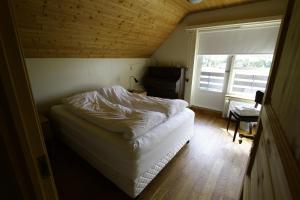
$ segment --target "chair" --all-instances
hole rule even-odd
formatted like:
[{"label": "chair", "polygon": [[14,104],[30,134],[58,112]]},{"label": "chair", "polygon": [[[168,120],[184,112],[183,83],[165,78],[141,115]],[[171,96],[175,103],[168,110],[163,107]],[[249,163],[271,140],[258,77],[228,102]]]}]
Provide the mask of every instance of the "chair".
[{"label": "chair", "polygon": [[[230,110],[229,117],[227,125],[227,132],[231,121],[232,115],[236,120],[237,121],[236,125],[233,138],[233,142],[235,141],[236,135],[238,131],[240,124],[240,122],[248,122],[249,124],[250,134],[252,134],[252,122],[257,122],[259,117],[259,113],[251,115],[245,115],[241,112],[234,109],[235,110]],[[257,91],[255,97],[255,105],[252,111],[256,109],[258,105],[258,104],[262,104],[264,93],[260,91]]]}]

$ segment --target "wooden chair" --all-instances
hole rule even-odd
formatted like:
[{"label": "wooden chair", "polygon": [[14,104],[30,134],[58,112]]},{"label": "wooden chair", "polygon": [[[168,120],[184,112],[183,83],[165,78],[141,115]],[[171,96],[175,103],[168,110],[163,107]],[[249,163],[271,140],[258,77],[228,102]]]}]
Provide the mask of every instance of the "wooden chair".
[{"label": "wooden chair", "polygon": [[[252,134],[252,122],[257,122],[259,117],[259,115],[248,116],[244,116],[240,114],[236,111],[234,110],[230,110],[229,119],[228,118],[227,128],[227,132],[231,121],[232,116],[237,120],[233,138],[233,142],[235,141],[236,135],[238,131],[240,124],[240,122],[248,122],[249,124],[250,134]],[[260,91],[257,91],[256,93],[255,100],[255,104],[254,108],[257,108],[258,104],[262,104],[264,93]]]}]

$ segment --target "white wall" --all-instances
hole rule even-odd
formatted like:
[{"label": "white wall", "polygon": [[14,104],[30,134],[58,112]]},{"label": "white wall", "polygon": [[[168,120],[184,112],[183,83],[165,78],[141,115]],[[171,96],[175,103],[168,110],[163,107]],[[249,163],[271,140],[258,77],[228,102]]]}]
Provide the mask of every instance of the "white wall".
[{"label": "white wall", "polygon": [[[188,57],[187,52],[189,52],[188,47],[188,33],[184,30],[188,26],[199,25],[204,24],[224,22],[229,21],[250,19],[257,18],[265,17],[282,15],[285,10],[286,0],[270,0],[261,2],[232,7],[204,12],[201,12],[188,15],[177,27],[174,31],[169,37],[156,51],[152,56],[152,59],[159,65],[176,65],[187,66],[187,59]],[[190,80],[186,85],[185,98],[186,100],[190,101],[191,97],[191,82],[193,74],[191,73],[193,70],[189,68],[187,75]]]},{"label": "white wall", "polygon": [[[78,92],[110,85],[117,84],[124,86],[125,88],[129,88],[129,76],[132,75],[139,79],[141,78],[150,62],[150,59],[137,58],[123,59],[107,59],[73,58],[28,58],[26,61],[27,68],[31,84],[33,95],[39,110],[43,112],[48,110],[51,105],[59,103],[62,98],[72,94]],[[139,87],[139,85],[134,85],[132,86]]]}]

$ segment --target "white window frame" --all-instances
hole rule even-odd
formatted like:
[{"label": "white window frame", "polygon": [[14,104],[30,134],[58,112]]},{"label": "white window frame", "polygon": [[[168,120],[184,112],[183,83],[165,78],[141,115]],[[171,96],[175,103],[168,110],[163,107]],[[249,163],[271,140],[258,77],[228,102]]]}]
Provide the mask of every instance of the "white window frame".
[{"label": "white window frame", "polygon": [[[234,78],[235,74],[234,73],[234,69],[235,59],[237,55],[232,55],[232,61],[230,67],[230,71],[228,80],[229,80],[227,87],[226,94],[241,96],[249,97],[247,95],[243,95],[236,93],[232,92],[233,82],[234,84]],[[254,54],[248,54],[251,55],[256,55]]]},{"label": "white window frame", "polygon": [[[231,65],[232,55],[225,55],[224,53],[224,56],[227,56],[226,67],[225,66],[224,77],[223,86],[221,91],[208,90],[200,88],[200,84],[202,71],[202,63],[200,63],[200,67],[198,75],[199,76],[197,82],[197,89],[204,91],[219,93],[223,93],[227,92],[227,86],[226,86],[228,82],[228,74],[230,71]],[[209,56],[206,54],[202,54],[204,55],[196,55],[199,56]],[[199,58],[197,56],[197,64],[199,64],[198,61]],[[211,56],[213,56],[212,54]]]},{"label": "white window frame", "polygon": [[[224,74],[224,78],[223,87],[222,91],[218,91],[208,90],[201,88],[200,89],[200,85],[202,70],[202,65],[201,63],[196,63],[201,65],[200,66],[200,67],[198,75],[199,76],[197,82],[197,89],[204,91],[210,92],[221,93],[230,94],[234,95],[243,96],[243,95],[235,93],[232,92],[231,89],[233,85],[234,81],[234,66],[236,55],[226,55],[227,57],[227,62]],[[200,55],[196,55],[199,56],[206,56],[209,54],[202,54]],[[197,58],[197,62],[198,62],[199,58]],[[254,54],[248,54],[251,55],[256,55]]]}]

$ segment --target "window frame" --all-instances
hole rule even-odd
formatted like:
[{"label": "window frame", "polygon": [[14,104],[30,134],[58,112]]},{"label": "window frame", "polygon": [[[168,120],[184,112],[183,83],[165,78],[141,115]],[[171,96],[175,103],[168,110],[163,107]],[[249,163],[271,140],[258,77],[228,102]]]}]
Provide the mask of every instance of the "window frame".
[{"label": "window frame", "polygon": [[[218,93],[225,93],[227,91],[228,77],[228,71],[230,71],[231,59],[232,56],[231,55],[221,54],[214,54],[216,55],[208,54],[203,54],[201,55],[197,55],[197,61],[199,65],[200,63],[200,69],[198,74],[199,78],[197,82],[197,89],[201,90],[202,91]],[[224,72],[224,76],[222,90],[220,91],[211,90],[205,89],[200,87],[201,77],[203,71],[202,58],[200,62],[199,64],[199,58],[199,57],[208,56],[219,56],[217,55],[221,56],[222,55],[227,57],[226,60],[226,64]]]},{"label": "window frame", "polygon": [[[234,81],[234,67],[236,56],[241,55],[239,54],[232,55],[218,54],[199,54],[201,55],[197,55],[197,64],[200,65],[200,69],[198,75],[199,77],[197,83],[197,89],[201,90],[202,91],[216,93],[224,93],[229,95],[233,95],[249,97],[249,95],[243,95],[239,93],[236,93],[232,92],[232,89]],[[225,69],[224,75],[224,79],[222,91],[217,91],[200,88],[200,84],[202,71],[203,64],[202,66],[202,58],[199,62],[199,57],[206,56],[210,56],[217,55],[222,55],[227,56],[226,68]],[[256,54],[246,54],[249,55],[258,55]],[[272,55],[270,54],[265,54],[268,55]],[[270,75],[269,73],[268,77]]]},{"label": "window frame", "polygon": [[[232,55],[232,63],[230,67],[230,71],[228,79],[228,83],[227,87],[226,94],[239,96],[246,97],[253,97],[249,95],[243,95],[239,93],[232,92],[232,90],[234,83],[234,75],[235,77],[234,68],[236,57],[240,54],[234,54],[236,55]],[[249,55],[258,55],[256,54],[246,54]],[[268,78],[270,74],[270,70],[268,76]],[[270,54],[264,54],[267,55],[272,55]],[[268,83],[268,80],[267,81]],[[265,88],[266,90],[266,87]]]}]

